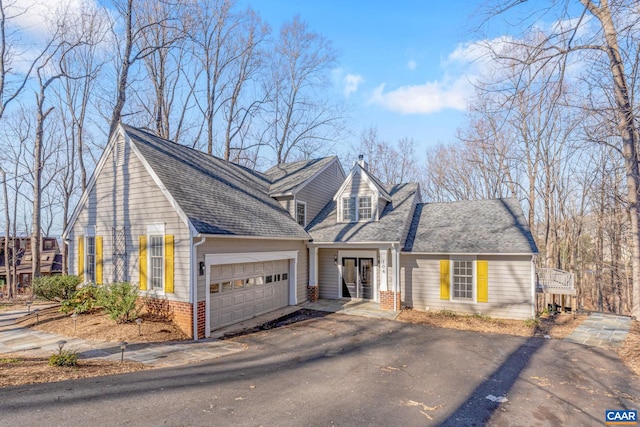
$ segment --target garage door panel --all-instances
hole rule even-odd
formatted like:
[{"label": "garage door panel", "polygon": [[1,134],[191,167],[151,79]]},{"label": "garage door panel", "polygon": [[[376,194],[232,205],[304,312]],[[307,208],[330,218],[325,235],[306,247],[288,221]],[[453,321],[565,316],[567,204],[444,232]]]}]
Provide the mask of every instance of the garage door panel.
[{"label": "garage door panel", "polygon": [[251,318],[266,312],[288,305],[289,299],[288,260],[279,260],[254,263],[211,266],[210,305],[210,328],[216,328]]}]

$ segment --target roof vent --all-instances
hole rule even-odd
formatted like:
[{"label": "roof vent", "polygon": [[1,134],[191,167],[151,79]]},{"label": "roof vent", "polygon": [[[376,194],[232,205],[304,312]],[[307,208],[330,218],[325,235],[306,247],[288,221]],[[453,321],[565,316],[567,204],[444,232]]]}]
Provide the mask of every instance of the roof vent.
[{"label": "roof vent", "polygon": [[358,164],[366,171],[368,171],[368,164],[365,160],[364,162],[364,155],[362,154],[361,153],[358,157]]}]

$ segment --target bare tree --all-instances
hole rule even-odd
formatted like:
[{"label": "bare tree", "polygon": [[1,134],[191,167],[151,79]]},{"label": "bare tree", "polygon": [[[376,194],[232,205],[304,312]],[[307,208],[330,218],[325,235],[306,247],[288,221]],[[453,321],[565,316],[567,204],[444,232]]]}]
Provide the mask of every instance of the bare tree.
[{"label": "bare tree", "polygon": [[[632,315],[640,317],[640,207],[638,203],[638,192],[640,188],[640,178],[637,148],[638,129],[634,117],[633,85],[635,72],[632,66],[631,72],[626,69],[625,61],[634,61],[638,56],[638,42],[636,37],[638,17],[637,5],[633,2],[615,1],[610,4],[608,0],[595,1],[591,0],[579,0],[583,12],[576,17],[570,15],[572,0],[554,2],[552,7],[541,8],[539,14],[534,14],[539,19],[543,12],[555,13],[558,24],[545,35],[536,30],[540,37],[514,41],[520,46],[526,45],[530,54],[524,57],[517,58],[522,65],[534,73],[542,67],[547,67],[551,64],[556,64],[561,71],[559,78],[566,78],[566,66],[576,55],[582,60],[594,66],[602,61],[606,62],[608,78],[611,83],[601,95],[611,101],[610,114],[617,123],[617,132],[620,142],[620,150],[624,159],[627,191],[626,195],[631,226],[633,263],[633,302]],[[521,1],[510,1],[499,3],[498,9],[504,11],[518,6]],[[494,51],[497,61],[504,59],[503,54]],[[605,75],[593,76],[586,75],[586,79],[595,80]],[[595,18],[587,22],[588,16]],[[533,23],[531,30],[538,23]]]},{"label": "bare tree", "polygon": [[315,152],[331,145],[341,126],[341,113],[338,108],[324,93],[329,85],[329,72],[337,60],[337,54],[329,41],[320,34],[309,31],[307,24],[297,17],[283,25],[269,61],[271,65],[268,79],[265,83],[265,92],[269,94],[264,114],[266,126],[259,138],[274,150],[278,164],[286,162],[292,152],[303,147],[307,153]]}]

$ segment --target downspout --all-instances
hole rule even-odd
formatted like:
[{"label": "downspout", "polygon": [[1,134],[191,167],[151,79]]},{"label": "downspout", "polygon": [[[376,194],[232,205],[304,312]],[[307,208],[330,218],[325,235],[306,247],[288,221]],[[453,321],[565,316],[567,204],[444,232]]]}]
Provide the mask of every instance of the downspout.
[{"label": "downspout", "polygon": [[198,307],[197,294],[197,279],[198,275],[197,252],[197,247],[206,241],[206,237],[201,237],[200,241],[194,244],[193,241],[194,237],[192,233],[190,237],[191,243],[190,259],[191,271],[191,280],[190,299],[192,304],[193,332],[194,340],[198,340],[198,326],[197,311]]},{"label": "downspout", "polygon": [[400,250],[399,245],[396,248],[396,256],[394,260],[394,274],[395,278],[394,291],[394,312],[398,312],[397,301],[397,296],[400,286],[400,268],[399,264],[400,256]]},{"label": "downspout", "polygon": [[536,314],[537,299],[536,290],[536,268],[535,263],[536,255],[533,253],[531,263],[531,276],[532,298],[531,306],[532,314],[532,318],[535,318]]}]

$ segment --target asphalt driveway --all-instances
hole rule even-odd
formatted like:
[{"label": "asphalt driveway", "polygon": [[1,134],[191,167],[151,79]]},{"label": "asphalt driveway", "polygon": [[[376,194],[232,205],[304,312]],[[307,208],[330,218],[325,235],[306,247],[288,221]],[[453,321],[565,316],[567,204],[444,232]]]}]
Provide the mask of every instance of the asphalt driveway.
[{"label": "asphalt driveway", "polygon": [[532,339],[440,329],[391,321],[330,314],[325,317],[238,338],[249,347],[246,351],[201,364],[151,370],[116,376],[0,389],[0,423],[4,425],[172,425],[233,426],[430,425],[603,425],[605,409],[640,409],[640,383],[611,351],[555,340]]}]

